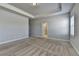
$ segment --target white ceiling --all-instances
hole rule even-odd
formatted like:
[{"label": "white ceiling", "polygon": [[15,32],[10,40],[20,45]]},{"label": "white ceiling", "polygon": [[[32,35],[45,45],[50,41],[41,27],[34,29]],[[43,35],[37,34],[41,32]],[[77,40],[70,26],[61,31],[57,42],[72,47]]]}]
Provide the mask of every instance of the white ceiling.
[{"label": "white ceiling", "polygon": [[61,11],[60,8],[59,9],[60,5],[59,3],[37,3],[39,4],[35,6],[34,7],[32,3],[10,3],[10,5],[14,6],[26,12],[27,12],[32,15],[36,17],[41,17],[53,15],[61,14],[68,13],[71,9],[73,4],[71,3],[62,3],[61,5]]}]

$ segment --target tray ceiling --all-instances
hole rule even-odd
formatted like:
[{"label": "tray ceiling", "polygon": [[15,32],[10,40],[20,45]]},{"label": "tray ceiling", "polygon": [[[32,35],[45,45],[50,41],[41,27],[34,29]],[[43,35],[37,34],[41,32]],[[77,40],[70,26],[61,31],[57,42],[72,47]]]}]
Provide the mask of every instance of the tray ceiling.
[{"label": "tray ceiling", "polygon": [[71,3],[62,3],[61,6],[61,11],[60,8],[60,4],[58,3],[39,3],[35,6],[34,7],[32,3],[10,3],[10,5],[14,6],[22,10],[31,14],[36,17],[49,15],[53,14],[57,13],[55,14],[59,14],[68,13],[71,9],[73,4]]}]

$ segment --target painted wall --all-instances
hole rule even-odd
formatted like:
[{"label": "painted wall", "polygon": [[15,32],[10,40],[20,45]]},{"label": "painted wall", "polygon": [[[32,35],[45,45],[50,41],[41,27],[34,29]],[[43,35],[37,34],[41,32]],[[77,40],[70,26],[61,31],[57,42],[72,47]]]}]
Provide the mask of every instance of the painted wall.
[{"label": "painted wall", "polygon": [[74,15],[74,35],[76,36],[72,37],[74,38],[70,37],[70,40],[73,46],[76,50],[78,53],[79,55],[79,4],[75,4],[75,5],[72,11],[71,10],[71,15]]},{"label": "painted wall", "polygon": [[17,14],[12,13],[0,8],[0,43],[3,42],[5,42],[11,40],[19,39],[20,38],[25,38],[23,37],[28,38],[28,29],[29,31],[28,26],[28,18],[21,16]]},{"label": "painted wall", "polygon": [[42,37],[42,33],[43,35],[42,30],[42,24],[45,22],[49,23],[48,24],[48,37],[51,38],[55,38],[65,40],[69,40],[69,18],[68,14],[63,14],[65,15],[51,16],[53,17],[42,18],[31,20],[30,19],[31,29],[31,33],[30,31],[31,35],[31,36],[40,37]]}]

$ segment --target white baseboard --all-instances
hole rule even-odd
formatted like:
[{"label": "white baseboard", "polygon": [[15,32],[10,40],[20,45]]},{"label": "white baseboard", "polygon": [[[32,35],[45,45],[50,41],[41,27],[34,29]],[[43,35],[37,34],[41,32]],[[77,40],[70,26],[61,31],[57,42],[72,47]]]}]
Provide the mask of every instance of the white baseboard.
[{"label": "white baseboard", "polygon": [[[45,39],[57,40],[62,41],[68,41],[69,43],[70,40],[61,39],[55,38],[51,38],[49,37]],[[37,38],[45,38],[41,36],[40,36]],[[34,35],[33,37],[35,37]]]},{"label": "white baseboard", "polygon": [[79,55],[79,51],[78,50],[75,46],[71,40],[70,42],[71,44],[73,48],[74,48],[78,55]]},{"label": "white baseboard", "polygon": [[53,38],[47,38],[53,40],[65,41],[71,41],[69,40],[63,39]]},{"label": "white baseboard", "polygon": [[0,42],[0,45],[12,42],[20,40],[27,38],[28,37],[21,37],[23,38],[12,39],[14,40],[9,40],[4,42]]}]

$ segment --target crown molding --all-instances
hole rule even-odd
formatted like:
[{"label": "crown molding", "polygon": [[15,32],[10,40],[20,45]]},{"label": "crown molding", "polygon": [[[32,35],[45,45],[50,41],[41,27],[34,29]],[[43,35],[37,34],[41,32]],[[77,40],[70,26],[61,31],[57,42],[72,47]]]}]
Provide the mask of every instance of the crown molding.
[{"label": "crown molding", "polygon": [[29,17],[34,19],[37,18],[43,18],[52,16],[62,14],[61,10],[62,12],[62,5],[63,4],[59,3],[59,10],[53,13],[49,14],[41,15],[37,15],[35,16],[25,11],[23,11],[23,10],[16,7],[7,3],[0,3],[0,6],[8,9],[16,12]]},{"label": "crown molding", "polygon": [[0,3],[0,6],[11,10],[14,11],[18,12],[19,13],[29,17],[33,18],[35,17],[31,14],[22,10],[11,5],[7,3]]},{"label": "crown molding", "polygon": [[34,16],[31,14],[25,11],[23,11],[23,10],[16,7],[7,3],[0,3],[0,7],[1,6],[10,10],[15,11],[19,13],[29,17],[32,18],[38,18],[45,17],[52,16],[61,11],[62,10],[61,5],[60,3],[59,5],[59,11],[57,11],[54,13],[49,14],[45,15],[40,15]]}]

